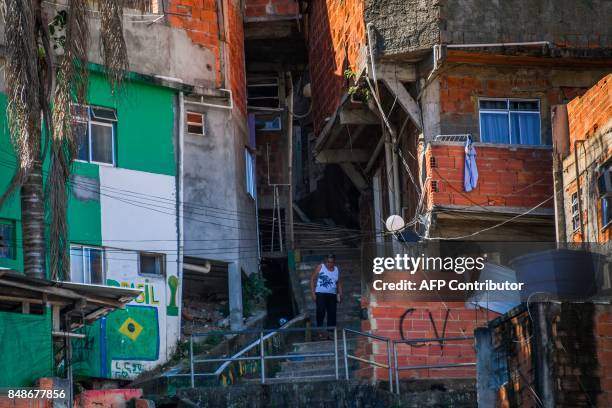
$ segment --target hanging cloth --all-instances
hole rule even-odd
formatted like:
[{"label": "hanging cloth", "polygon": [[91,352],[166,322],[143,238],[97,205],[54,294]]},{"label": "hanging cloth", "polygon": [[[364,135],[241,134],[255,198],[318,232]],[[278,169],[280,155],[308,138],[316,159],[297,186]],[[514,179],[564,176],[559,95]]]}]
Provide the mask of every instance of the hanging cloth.
[{"label": "hanging cloth", "polygon": [[465,153],[464,176],[464,191],[469,192],[476,188],[478,180],[478,172],[476,162],[476,151],[474,147],[471,135],[469,134],[465,144]]}]

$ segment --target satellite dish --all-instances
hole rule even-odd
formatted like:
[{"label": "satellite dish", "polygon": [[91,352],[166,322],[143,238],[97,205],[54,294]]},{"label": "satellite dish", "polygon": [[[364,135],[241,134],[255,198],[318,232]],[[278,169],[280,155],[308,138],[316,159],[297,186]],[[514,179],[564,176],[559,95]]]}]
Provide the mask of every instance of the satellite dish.
[{"label": "satellite dish", "polygon": [[387,218],[385,225],[386,227],[389,232],[397,232],[401,230],[405,227],[405,222],[401,216],[397,215],[392,215]]}]

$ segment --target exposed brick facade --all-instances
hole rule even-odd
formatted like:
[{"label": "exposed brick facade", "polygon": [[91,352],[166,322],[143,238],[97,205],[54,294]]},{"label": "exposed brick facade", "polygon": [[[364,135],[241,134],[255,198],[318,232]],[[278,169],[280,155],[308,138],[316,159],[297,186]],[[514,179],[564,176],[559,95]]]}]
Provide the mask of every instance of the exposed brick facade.
[{"label": "exposed brick facade", "polygon": [[294,0],[246,0],[246,19],[255,18],[272,17],[270,18],[279,17],[296,16],[299,12],[299,3]]},{"label": "exposed brick facade", "polygon": [[310,2],[308,34],[309,61],[313,101],[313,107],[312,114],[315,128],[315,132],[319,132],[325,124],[325,119],[333,114],[337,108],[342,96],[346,91],[348,83],[344,76],[344,71],[349,68],[357,72],[362,48],[366,43],[366,33],[363,12],[363,0],[316,0]]},{"label": "exposed brick facade", "polygon": [[570,147],[571,152],[574,148],[574,142],[578,140],[585,140],[593,136],[602,128],[608,125],[612,117],[612,73],[601,79],[601,80],[581,96],[578,96],[570,101],[567,105],[569,127]]},{"label": "exposed brick facade", "polygon": [[[495,313],[482,310],[466,310],[464,302],[426,302],[407,299],[378,299],[369,306],[369,321],[362,321],[362,330],[396,340],[402,338],[402,332],[405,339],[427,338],[446,337],[471,337],[475,328],[485,325],[487,321],[497,316]],[[447,342],[442,346],[438,341],[416,346],[398,344],[397,349],[398,366],[443,364],[448,363],[475,363],[475,352],[473,339]],[[401,378],[473,378],[475,374],[475,367],[463,367],[459,368],[447,368],[443,370],[432,370],[426,369],[401,371]],[[387,364],[387,349],[384,343],[374,341],[366,344],[361,344],[361,352],[377,362]],[[374,372],[376,380],[388,380],[388,370],[381,368],[374,369],[362,367],[359,375],[368,376]]]},{"label": "exposed brick facade", "polygon": [[[593,187],[598,168],[612,158],[612,73],[601,80],[584,94],[573,99],[567,105],[569,132],[569,146],[570,152],[564,160],[563,165],[565,170],[563,176],[566,223],[566,229],[569,241],[578,242],[588,241],[607,242],[612,238],[612,228],[602,226],[601,201],[594,194],[595,190]],[[572,195],[578,192],[578,183],[576,183],[575,160],[575,155],[578,155],[578,171],[580,175],[580,198],[582,205],[582,225],[580,229],[574,231],[572,224],[572,214],[571,205]]]},{"label": "exposed brick facade", "polygon": [[[541,393],[539,384],[545,375],[550,376],[551,396],[539,395],[548,402],[553,398],[557,407],[610,406],[612,402],[612,312],[610,304],[570,303],[555,304],[543,303],[543,316],[535,309],[539,306],[532,305],[531,315],[524,308],[491,323],[492,345],[497,354],[497,361],[504,359],[507,364],[506,370],[495,374],[500,375],[497,380],[503,381],[504,375],[508,383],[500,386],[498,394],[498,406],[527,407],[537,407],[534,396]],[[545,361],[549,374],[543,374],[540,360],[543,358],[538,340],[542,336],[540,332],[543,327],[546,331],[545,335],[552,340],[547,343]]]},{"label": "exposed brick facade", "polygon": [[[233,91],[234,104],[240,114],[244,117],[246,116],[246,89],[244,49],[243,12],[240,0],[224,0],[224,10],[218,10],[219,1],[213,0],[169,0],[169,11],[174,14],[167,16],[170,26],[185,30],[192,42],[211,51],[215,57],[214,67],[202,67],[202,69],[216,70],[216,87],[227,87]],[[225,57],[229,61],[224,61]]]},{"label": "exposed brick facade", "polygon": [[[479,177],[476,189],[469,192],[464,192],[464,146],[455,144],[431,143],[426,152],[426,163],[427,175],[431,180],[428,185],[428,208],[436,205],[483,206],[534,207],[552,196],[552,158],[551,151],[545,148],[539,149],[505,146],[491,146],[477,145],[476,147]],[[554,202],[550,201],[541,206],[552,208]]]}]

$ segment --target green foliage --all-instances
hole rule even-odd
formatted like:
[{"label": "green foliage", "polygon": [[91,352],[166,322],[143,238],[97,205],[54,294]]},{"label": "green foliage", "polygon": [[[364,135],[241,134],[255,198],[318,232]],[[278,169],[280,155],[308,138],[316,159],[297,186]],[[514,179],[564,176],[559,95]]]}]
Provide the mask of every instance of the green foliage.
[{"label": "green foliage", "polygon": [[265,286],[265,279],[258,273],[254,273],[243,280],[242,287],[243,313],[245,317],[251,316],[256,305],[264,301],[267,296],[271,294],[271,291]]},{"label": "green foliage", "polygon": [[347,93],[355,100],[360,101],[366,105],[371,95],[369,87],[362,81],[357,81],[357,76],[355,72],[349,69],[344,71],[344,77],[349,80],[352,80],[356,84],[349,86]]}]

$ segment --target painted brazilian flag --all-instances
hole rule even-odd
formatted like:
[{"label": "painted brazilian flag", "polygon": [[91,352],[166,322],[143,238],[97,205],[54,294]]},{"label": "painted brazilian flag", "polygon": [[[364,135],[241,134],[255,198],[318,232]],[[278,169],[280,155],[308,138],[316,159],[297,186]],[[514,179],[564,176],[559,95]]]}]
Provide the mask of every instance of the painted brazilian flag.
[{"label": "painted brazilian flag", "polygon": [[108,315],[106,323],[107,342],[108,360],[157,360],[159,356],[159,348],[160,338],[157,308],[148,306],[128,306],[123,310],[118,310]]}]

